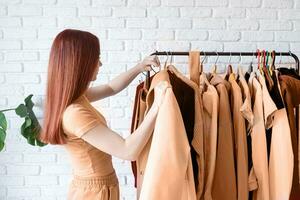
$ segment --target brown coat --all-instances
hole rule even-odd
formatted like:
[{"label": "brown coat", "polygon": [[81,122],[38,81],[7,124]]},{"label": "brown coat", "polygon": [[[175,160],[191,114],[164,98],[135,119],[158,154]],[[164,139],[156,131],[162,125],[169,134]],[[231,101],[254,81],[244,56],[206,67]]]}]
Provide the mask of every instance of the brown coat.
[{"label": "brown coat", "polygon": [[294,112],[294,108],[300,104],[300,96],[298,95],[300,90],[300,80],[290,76],[286,75],[280,75],[279,78],[282,94],[287,112],[291,133],[292,146],[294,155],[294,163],[293,178],[293,182],[291,196],[294,199],[299,199],[300,197],[299,192],[300,194],[299,175],[299,166],[298,139],[299,137],[297,128],[296,123],[296,118]]},{"label": "brown coat", "polygon": [[218,138],[216,159],[215,174],[212,189],[212,198],[216,200],[237,200],[236,178],[234,158],[234,154],[233,129],[231,113],[230,107],[229,94],[231,86],[228,82],[218,75],[214,75],[211,80],[210,83],[216,87],[219,97],[218,123]]}]

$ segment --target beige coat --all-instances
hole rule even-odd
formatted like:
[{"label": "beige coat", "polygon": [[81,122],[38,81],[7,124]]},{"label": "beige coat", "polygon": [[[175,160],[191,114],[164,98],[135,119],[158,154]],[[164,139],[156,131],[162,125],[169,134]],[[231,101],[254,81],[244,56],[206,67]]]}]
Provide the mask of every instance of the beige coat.
[{"label": "beige coat", "polygon": [[198,176],[198,186],[196,187],[197,199],[199,199],[202,195],[204,184],[204,157],[203,134],[203,108],[201,96],[200,94],[198,85],[196,83],[189,79],[177,70],[174,66],[170,65],[171,66],[168,66],[169,71],[173,73],[179,78],[193,88],[195,92],[195,115],[194,132],[194,136],[192,141],[192,145],[195,150],[197,153],[197,157],[198,171],[199,169]]},{"label": "beige coat", "polygon": [[236,162],[237,182],[237,190],[238,200],[243,200],[248,199],[248,153],[247,148],[246,131],[245,120],[240,110],[243,104],[241,90],[235,79],[234,73],[229,76],[229,81],[231,85],[232,89],[231,96],[231,103],[233,119],[234,132],[235,142]]},{"label": "beige coat", "polygon": [[180,110],[171,86],[167,71],[163,70],[157,74],[153,79],[146,100],[147,105],[146,114],[154,101],[154,88],[158,82],[163,80],[168,82],[169,88],[167,89],[164,101],[160,107],[157,117],[152,139],[150,145],[147,145],[142,153],[147,155],[140,155],[147,158],[138,162],[142,162],[140,166],[145,166],[144,171],[144,176],[140,196],[140,200],[152,200],[156,199],[173,200],[179,199],[186,200],[195,200],[196,196],[192,166],[190,151],[190,147],[188,141],[183,121]]},{"label": "beige coat", "polygon": [[206,76],[203,72],[200,77],[200,90],[202,94],[203,103],[204,123],[204,142],[205,164],[205,177],[204,200],[211,200],[212,198],[211,192],[214,176],[216,159],[217,139],[218,117],[218,113],[219,99],[218,94],[214,86],[211,85],[206,78]]},{"label": "beige coat", "polygon": [[286,109],[284,108],[277,110],[277,108],[270,96],[263,76],[259,74],[258,76],[260,84],[262,85],[265,120],[266,126],[267,128],[272,127],[272,137],[270,154],[269,163],[269,170],[270,198],[273,200],[288,200],[290,195],[292,183],[294,162],[291,140],[289,123],[288,120]]},{"label": "beige coat", "polygon": [[250,173],[249,178],[249,188],[251,191],[254,190],[253,199],[256,200],[270,200],[269,189],[269,179],[268,166],[267,147],[265,126],[264,121],[263,104],[263,100],[262,89],[260,84],[256,78],[254,73],[252,72],[250,76],[248,84],[249,84],[249,88],[251,92],[253,101],[253,111],[254,117],[252,130],[250,131],[252,143],[252,154],[253,166]]}]

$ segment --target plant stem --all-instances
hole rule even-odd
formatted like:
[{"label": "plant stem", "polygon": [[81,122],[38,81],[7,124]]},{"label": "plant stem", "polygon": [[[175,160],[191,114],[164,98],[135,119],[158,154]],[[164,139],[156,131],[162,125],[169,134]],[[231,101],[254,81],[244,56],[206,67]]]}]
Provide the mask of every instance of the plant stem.
[{"label": "plant stem", "polygon": [[0,110],[0,112],[10,111],[11,110],[15,110],[17,108],[12,108],[10,109]]}]

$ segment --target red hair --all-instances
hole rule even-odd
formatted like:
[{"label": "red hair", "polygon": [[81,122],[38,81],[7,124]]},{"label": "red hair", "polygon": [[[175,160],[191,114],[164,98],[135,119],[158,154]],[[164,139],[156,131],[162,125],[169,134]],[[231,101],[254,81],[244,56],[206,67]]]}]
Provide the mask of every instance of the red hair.
[{"label": "red hair", "polygon": [[88,88],[89,84],[92,79],[99,61],[100,49],[99,39],[94,35],[88,32],[84,31],[70,29],[66,29],[58,34],[54,40],[51,48],[48,66],[47,88],[45,105],[44,110],[44,117],[43,126],[40,138],[43,142],[53,144],[66,144],[65,137],[62,127],[62,115],[67,106],[71,104],[76,99],[82,95]]}]

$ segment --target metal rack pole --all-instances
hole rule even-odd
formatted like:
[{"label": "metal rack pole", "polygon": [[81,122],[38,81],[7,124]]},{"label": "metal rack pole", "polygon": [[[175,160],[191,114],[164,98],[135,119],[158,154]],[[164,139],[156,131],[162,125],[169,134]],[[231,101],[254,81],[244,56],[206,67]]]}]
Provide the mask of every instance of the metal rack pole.
[{"label": "metal rack pole", "polygon": [[[202,51],[201,50],[200,55],[211,56],[256,56],[259,54],[256,52],[204,52]],[[290,52],[275,52],[275,55],[278,56],[289,56],[293,57],[296,63],[296,70],[299,75],[299,58],[294,54]],[[166,51],[158,52],[158,51],[151,54],[152,55],[164,55],[183,56],[188,56],[189,54],[189,52],[176,52]]]}]

